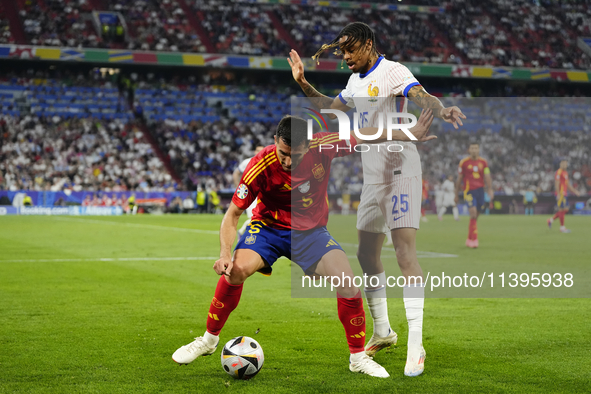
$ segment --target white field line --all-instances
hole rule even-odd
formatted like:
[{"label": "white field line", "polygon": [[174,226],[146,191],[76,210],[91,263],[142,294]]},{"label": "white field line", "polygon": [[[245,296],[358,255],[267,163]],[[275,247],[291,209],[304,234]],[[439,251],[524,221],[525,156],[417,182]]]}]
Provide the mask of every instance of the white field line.
[{"label": "white field line", "polygon": [[131,223],[126,223],[109,221],[105,220],[79,219],[64,217],[55,216],[52,218],[60,221],[81,222],[86,223],[101,224],[116,225],[139,228],[160,230],[173,231],[187,232],[194,233],[207,234],[218,235],[220,231],[184,228],[163,226],[143,224]]},{"label": "white field line", "polygon": [[[423,251],[417,251],[417,257],[420,258],[457,258],[459,255],[433,252]],[[341,243],[339,244],[345,247],[353,247],[357,248],[359,244],[353,243]],[[396,250],[392,247],[383,247],[383,251],[394,252]],[[383,258],[390,257],[397,257],[394,255],[392,256],[388,255],[384,255]],[[355,257],[357,256],[352,256]]]},{"label": "white field line", "polygon": [[69,258],[61,259],[32,259],[10,260],[0,260],[0,263],[32,263],[55,262],[93,262],[97,261],[104,262],[110,262],[143,261],[185,261],[208,260],[215,261],[220,257],[213,257],[197,256],[195,257],[140,257],[118,258],[81,258],[73,259]]}]

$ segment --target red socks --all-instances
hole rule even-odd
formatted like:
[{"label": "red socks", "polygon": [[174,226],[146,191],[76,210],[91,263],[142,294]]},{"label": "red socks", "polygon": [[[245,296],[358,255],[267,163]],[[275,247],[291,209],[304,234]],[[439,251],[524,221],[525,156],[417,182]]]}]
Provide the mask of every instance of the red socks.
[{"label": "red socks", "polygon": [[343,298],[337,294],[338,314],[340,320],[344,327],[350,351],[350,353],[358,353],[364,351],[366,324],[365,323],[365,312],[363,308],[363,301],[361,297],[361,291],[353,298]]},{"label": "red socks", "polygon": [[236,285],[230,285],[223,275],[219,280],[215,291],[215,295],[212,300],[209,310],[206,327],[208,333],[218,336],[228,318],[231,312],[235,309],[239,302],[244,284]]},{"label": "red socks", "polygon": [[472,219],[471,217],[469,224],[469,230],[468,239],[470,240],[474,240],[478,239],[477,232],[477,219]]},{"label": "red socks", "polygon": [[560,219],[560,222],[561,226],[564,226],[564,223],[566,211],[557,211],[553,217],[552,216],[552,221],[558,218]]}]

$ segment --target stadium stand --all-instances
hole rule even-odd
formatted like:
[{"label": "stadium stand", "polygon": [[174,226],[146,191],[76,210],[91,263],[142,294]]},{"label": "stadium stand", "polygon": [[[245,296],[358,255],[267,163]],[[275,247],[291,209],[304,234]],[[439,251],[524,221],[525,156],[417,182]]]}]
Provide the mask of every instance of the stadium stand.
[{"label": "stadium stand", "polygon": [[164,51],[205,52],[205,48],[196,32],[192,28],[186,16],[184,11],[176,1],[166,0],[162,1],[150,0],[125,0],[123,1],[109,1],[110,10],[123,13],[128,26],[131,38],[128,44],[129,49]]},{"label": "stadium stand", "polygon": [[[256,144],[271,144],[275,125],[282,116],[291,112],[290,96],[298,91],[267,86],[214,85],[192,82],[139,82],[135,94],[135,106],[131,109],[121,92],[109,81],[70,75],[68,87],[63,80],[43,79],[44,83],[37,86],[35,78],[6,78],[0,89],[2,120],[2,166],[5,175],[0,188],[43,188],[60,187],[97,188],[102,185],[111,189],[119,187],[134,190],[194,189],[198,184],[216,190],[232,190],[231,172],[239,162],[250,155]],[[574,185],[584,191],[591,190],[591,163],[588,150],[591,145],[591,132],[585,124],[588,103],[581,98],[536,100],[532,106],[515,98],[493,100],[479,99],[463,102],[461,106],[468,118],[460,132],[453,130],[450,125],[434,125],[434,131],[439,137],[438,142],[419,145],[426,178],[434,183],[446,174],[454,174],[458,162],[465,154],[467,141],[475,139],[481,142],[482,155],[490,161],[496,192],[509,194],[535,186],[542,192],[551,192],[554,162],[562,157],[570,157]],[[359,193],[363,180],[359,155],[338,160],[333,167],[329,189],[331,193]],[[72,166],[82,162],[90,163],[89,169],[115,162],[120,169],[115,172],[104,172],[102,180],[87,173],[79,165],[76,171],[69,170],[65,179],[61,170],[65,164]],[[548,91],[541,88],[523,91],[506,89],[506,94],[565,95],[558,91]],[[139,116],[141,129],[149,134],[144,136],[135,126],[133,112]],[[37,171],[43,164],[52,169],[41,179]],[[47,185],[51,173],[58,174],[58,184]],[[552,111],[535,110],[535,105],[551,105]],[[158,158],[171,161],[168,170]],[[91,150],[86,141],[97,141]],[[174,185],[175,174],[182,184]],[[46,152],[50,145],[56,152]],[[486,105],[474,105],[484,100]]]},{"label": "stadium stand", "polygon": [[160,191],[175,189],[171,178],[139,130],[130,123],[120,119],[105,120],[91,117],[85,118],[73,117],[69,119],[39,117],[27,115],[19,118],[3,115],[0,124],[4,142],[0,154],[0,167],[4,175],[2,186],[8,190],[44,190],[59,191],[64,189],[83,190],[123,191],[127,190]]},{"label": "stadium stand", "polygon": [[255,4],[242,4],[218,0],[197,0],[192,3],[193,9],[209,35],[209,39],[214,43],[218,52],[251,55],[263,55],[282,56],[289,53],[290,47],[280,36],[278,32],[273,26],[271,19],[264,8]]},{"label": "stadium stand", "polygon": [[20,15],[25,31],[30,43],[35,45],[79,47],[103,47],[101,40],[88,17],[93,8],[88,1],[64,0],[46,0],[42,2],[29,0],[18,0]]},{"label": "stadium stand", "polygon": [[3,6],[0,2],[0,43],[7,44],[14,43],[14,39],[11,34],[9,21],[6,17],[4,11]]},{"label": "stadium stand", "polygon": [[[214,50],[220,53],[267,56],[285,56],[293,46],[305,57],[312,56],[322,44],[330,41],[348,23],[354,20],[364,20],[377,32],[378,49],[394,60],[404,61],[502,66],[583,69],[591,68],[591,60],[576,46],[577,37],[589,34],[591,27],[588,2],[569,2],[518,0],[452,0],[443,4],[444,12],[433,13],[349,8],[344,7],[308,5],[299,2],[276,4],[213,0],[126,0],[118,1],[106,0],[101,2],[109,11],[121,13],[126,23],[128,40],[124,45],[129,49],[164,51],[203,52]],[[106,47],[121,48],[121,44],[103,41],[92,22],[91,11],[98,11],[89,0],[46,0],[42,2],[17,0],[22,23],[30,44],[77,47]],[[0,24],[6,36],[0,39],[11,40],[0,9]],[[417,1],[410,4],[441,5],[438,1]]]}]

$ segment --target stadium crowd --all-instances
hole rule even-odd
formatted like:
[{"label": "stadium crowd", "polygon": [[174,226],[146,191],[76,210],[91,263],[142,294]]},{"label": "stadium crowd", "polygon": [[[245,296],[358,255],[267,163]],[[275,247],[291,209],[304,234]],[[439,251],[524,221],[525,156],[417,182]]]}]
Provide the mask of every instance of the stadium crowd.
[{"label": "stadium crowd", "polygon": [[84,190],[121,191],[129,190],[148,191],[158,191],[175,190],[172,178],[145,139],[141,131],[131,124],[118,119],[110,120],[91,118],[77,118],[63,119],[59,117],[48,118],[27,115],[22,117],[3,116],[0,120],[1,145],[0,150],[0,184],[3,189],[12,190],[45,190],[58,191],[68,189],[76,191]]},{"label": "stadium crowd", "polygon": [[[294,87],[244,84],[236,82],[226,85],[206,84],[205,80],[213,81],[216,76],[160,78],[152,73],[135,75],[135,106],[129,108],[122,94],[127,88],[117,89],[117,79],[107,73],[76,74],[70,72],[50,79],[47,73],[29,70],[21,73],[5,74],[0,80],[2,111],[0,149],[0,189],[57,190],[196,190],[198,185],[207,190],[227,191],[233,188],[231,174],[240,161],[250,156],[256,145],[270,145],[277,120],[290,111],[290,96],[301,94]],[[569,157],[573,183],[582,191],[591,190],[591,162],[589,155],[591,132],[586,125],[586,99],[574,97],[568,99],[530,99],[484,100],[495,105],[489,108],[475,106],[470,99],[460,105],[471,118],[460,133],[435,124],[433,131],[440,137],[437,142],[419,145],[425,176],[433,185],[445,175],[455,174],[459,160],[465,156],[467,140],[480,141],[482,156],[490,162],[496,192],[509,194],[535,187],[541,192],[551,192],[553,187],[552,177],[558,158]],[[328,192],[358,194],[361,189],[363,178],[359,154],[335,161]],[[502,93],[509,95],[557,96],[578,95],[577,90],[536,91],[534,86],[524,91],[507,86]],[[134,111],[151,135],[149,141],[135,125]],[[490,114],[499,109],[513,117],[504,120]],[[562,118],[569,118],[570,126],[564,130],[557,126]],[[171,174],[158,157],[170,161]],[[182,181],[178,186],[173,181],[173,176]],[[553,109],[552,114],[545,110],[549,104]],[[535,107],[537,101],[546,107]],[[13,94],[20,95],[18,104]]]},{"label": "stadium crowd", "polygon": [[199,37],[190,24],[183,10],[177,2],[173,0],[158,1],[154,0],[125,0],[121,1],[109,1],[110,10],[122,13],[129,27],[130,40],[127,49],[163,51],[202,52],[206,51]]},{"label": "stadium crowd", "polygon": [[[445,11],[432,13],[309,5],[298,2],[275,4],[214,0],[193,0],[184,2],[195,18],[188,18],[181,4],[175,0],[103,0],[106,10],[120,13],[127,27],[127,41],[124,45],[129,49],[162,51],[207,52],[207,47],[202,41],[208,42],[220,53],[268,56],[286,56],[293,44],[300,49],[304,57],[312,56],[323,44],[331,41],[344,26],[354,20],[361,20],[369,24],[376,32],[379,50],[395,60],[404,61],[503,66],[578,69],[590,69],[591,59],[577,47],[577,37],[590,35],[591,13],[588,1],[579,2],[542,0],[451,0],[443,4],[432,1],[416,1],[422,5],[439,5]],[[91,16],[92,6],[90,0],[19,0],[20,19],[30,44],[75,47],[108,47],[121,48],[120,44],[103,41]],[[3,30],[2,40],[10,42],[11,33],[0,9],[0,26]],[[193,23],[201,23],[199,30]]]}]

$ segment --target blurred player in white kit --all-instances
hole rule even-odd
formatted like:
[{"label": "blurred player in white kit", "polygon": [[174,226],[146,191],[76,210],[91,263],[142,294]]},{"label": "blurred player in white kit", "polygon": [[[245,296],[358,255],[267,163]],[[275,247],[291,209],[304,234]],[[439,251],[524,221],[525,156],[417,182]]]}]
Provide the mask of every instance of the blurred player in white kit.
[{"label": "blurred player in white kit", "polygon": [[455,202],[455,185],[453,179],[453,175],[448,175],[446,179],[441,186],[442,197],[442,201],[439,207],[438,215],[438,219],[441,221],[448,207],[452,207],[452,210],[454,218],[457,222],[459,219],[459,214],[458,209]]}]

